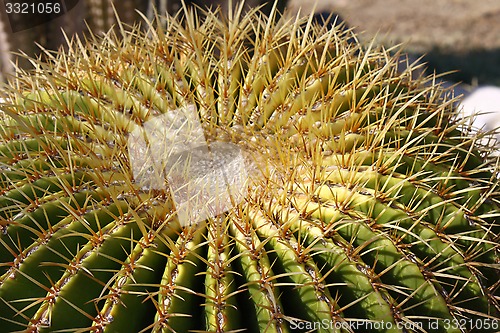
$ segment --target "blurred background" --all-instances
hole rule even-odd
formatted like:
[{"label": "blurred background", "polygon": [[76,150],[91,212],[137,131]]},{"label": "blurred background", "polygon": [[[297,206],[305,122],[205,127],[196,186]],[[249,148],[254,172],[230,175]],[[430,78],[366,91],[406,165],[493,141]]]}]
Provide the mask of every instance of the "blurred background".
[{"label": "blurred background", "polygon": [[[423,61],[427,63],[431,69],[443,72],[454,70],[460,70],[448,76],[452,80],[472,84],[493,84],[500,85],[500,0],[484,0],[478,1],[462,0],[319,0],[316,6],[316,11],[336,11],[353,27],[360,33],[360,37],[365,43],[374,38],[377,42],[389,47],[402,42],[406,51],[417,57],[424,55]],[[311,11],[315,2],[308,3],[298,0],[291,0],[290,5],[296,10],[301,6],[304,11]]]},{"label": "blurred background", "polygon": [[[361,43],[368,44],[374,39],[376,44],[388,47],[401,44],[411,58],[426,63],[428,67],[427,72],[443,73],[453,71],[445,76],[450,85],[458,84],[456,88],[457,95],[462,94],[468,98],[483,87],[489,88],[488,95],[476,97],[477,101],[486,101],[490,104],[467,112],[479,111],[492,112],[500,110],[500,1],[496,0],[358,0],[279,0],[279,8],[295,13],[299,11],[304,15],[314,12],[326,15],[335,13],[357,32]],[[26,59],[18,58],[11,52],[19,52],[36,57],[40,50],[36,43],[47,49],[56,50],[65,44],[63,29],[69,37],[73,34],[84,35],[90,29],[96,33],[108,31],[116,22],[111,3],[123,22],[130,24],[141,19],[137,9],[150,18],[154,15],[153,8],[157,8],[160,13],[168,12],[175,14],[181,6],[180,0],[72,0],[58,1],[68,9],[64,15],[53,15],[43,24],[22,30],[26,26],[33,25],[37,18],[36,14],[7,14],[6,3],[19,1],[4,0],[0,4],[0,81],[5,81],[14,71],[14,63],[23,68],[29,68],[30,64]],[[186,3],[202,6],[221,6],[225,11],[229,5],[228,0],[185,0]],[[484,121],[491,128],[493,122],[500,126],[500,111]],[[266,0],[247,0],[245,4],[249,7],[262,5]],[[44,1],[23,1],[31,4]],[[263,11],[267,11],[272,7],[268,4]]]}]

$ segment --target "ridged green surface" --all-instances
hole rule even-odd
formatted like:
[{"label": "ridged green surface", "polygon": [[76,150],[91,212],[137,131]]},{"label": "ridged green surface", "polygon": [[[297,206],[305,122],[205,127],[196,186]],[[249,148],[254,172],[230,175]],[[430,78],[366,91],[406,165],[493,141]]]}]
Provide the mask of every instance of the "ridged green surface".
[{"label": "ridged green surface", "polygon": [[[146,37],[137,31],[85,45],[75,40],[67,53],[55,54],[52,65],[40,66],[35,74],[23,74],[2,94],[6,102],[1,106],[0,177],[0,331],[177,332],[300,332],[494,332],[499,330],[499,224],[498,185],[488,153],[491,148],[478,145],[478,135],[459,131],[467,121],[455,121],[453,104],[431,80],[411,79],[411,72],[397,73],[396,62],[383,50],[365,50],[346,41],[352,34],[312,25],[310,19],[273,21],[254,12],[240,17],[237,10],[227,21],[210,14],[202,20],[187,12],[182,21],[168,17],[167,29],[151,28]],[[127,147],[127,134],[163,113],[195,104],[208,140],[237,143],[254,163],[246,195],[232,210],[192,226],[180,227],[169,191],[141,188],[133,178]]]}]

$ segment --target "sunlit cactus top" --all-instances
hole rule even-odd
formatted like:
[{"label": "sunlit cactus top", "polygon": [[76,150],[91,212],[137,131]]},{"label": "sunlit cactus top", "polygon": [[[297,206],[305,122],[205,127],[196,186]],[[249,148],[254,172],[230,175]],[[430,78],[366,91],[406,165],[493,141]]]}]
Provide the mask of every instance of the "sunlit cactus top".
[{"label": "sunlit cactus top", "polygon": [[314,23],[312,17],[264,16],[254,9],[244,14],[239,6],[229,13],[197,12],[185,8],[175,17],[162,17],[134,28],[120,27],[121,34],[71,41],[67,51],[47,54],[47,63],[33,60],[36,70],[22,73],[1,91],[0,145],[0,332],[310,332],[494,332],[499,330],[499,195],[494,160],[484,135],[470,129],[470,120],[457,117],[453,102],[432,78],[413,77],[412,68],[402,71],[390,50],[360,46],[351,31]]}]

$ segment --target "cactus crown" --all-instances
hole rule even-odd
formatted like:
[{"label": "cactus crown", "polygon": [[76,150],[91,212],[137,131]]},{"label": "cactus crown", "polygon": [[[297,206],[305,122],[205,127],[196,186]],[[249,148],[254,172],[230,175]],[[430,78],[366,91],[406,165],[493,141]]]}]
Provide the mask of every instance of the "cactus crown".
[{"label": "cactus crown", "polygon": [[[202,15],[184,8],[184,15],[160,18],[166,27],[150,22],[146,33],[122,27],[119,38],[111,32],[103,39],[71,40],[68,52],[48,53],[49,65],[34,61],[35,73],[22,73],[2,93],[4,100],[0,117],[0,320],[2,332],[26,331],[131,332],[280,332],[317,330],[323,332],[484,332],[494,330],[499,312],[498,190],[488,146],[480,145],[481,135],[467,131],[467,120],[457,120],[453,101],[431,78],[413,78],[411,69],[399,73],[397,61],[385,49],[362,49],[351,32],[312,24],[312,18],[276,18],[276,10],[267,17],[254,10],[242,15],[241,5],[222,19],[213,11]],[[134,172],[130,138],[152,120],[185,109],[194,110],[207,141],[240,147],[251,164],[241,197],[223,209],[195,223],[181,224],[169,188],[160,182],[145,187]]]}]

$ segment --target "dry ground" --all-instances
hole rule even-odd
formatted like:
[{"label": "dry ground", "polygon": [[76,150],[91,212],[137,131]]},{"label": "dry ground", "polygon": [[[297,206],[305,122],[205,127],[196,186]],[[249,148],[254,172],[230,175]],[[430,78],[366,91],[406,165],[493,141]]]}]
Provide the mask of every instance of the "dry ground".
[{"label": "dry ground", "polygon": [[[466,0],[318,0],[316,12],[337,12],[352,27],[361,32],[360,39],[366,41],[375,37],[377,42],[389,46],[404,42],[406,51],[418,56],[424,54],[430,67],[440,72],[458,69],[460,72],[451,76],[453,80],[469,83],[490,84],[500,85],[500,0],[482,0],[478,1]],[[312,0],[290,0],[289,7],[296,11],[301,5],[303,13],[309,13],[315,4]]]}]

